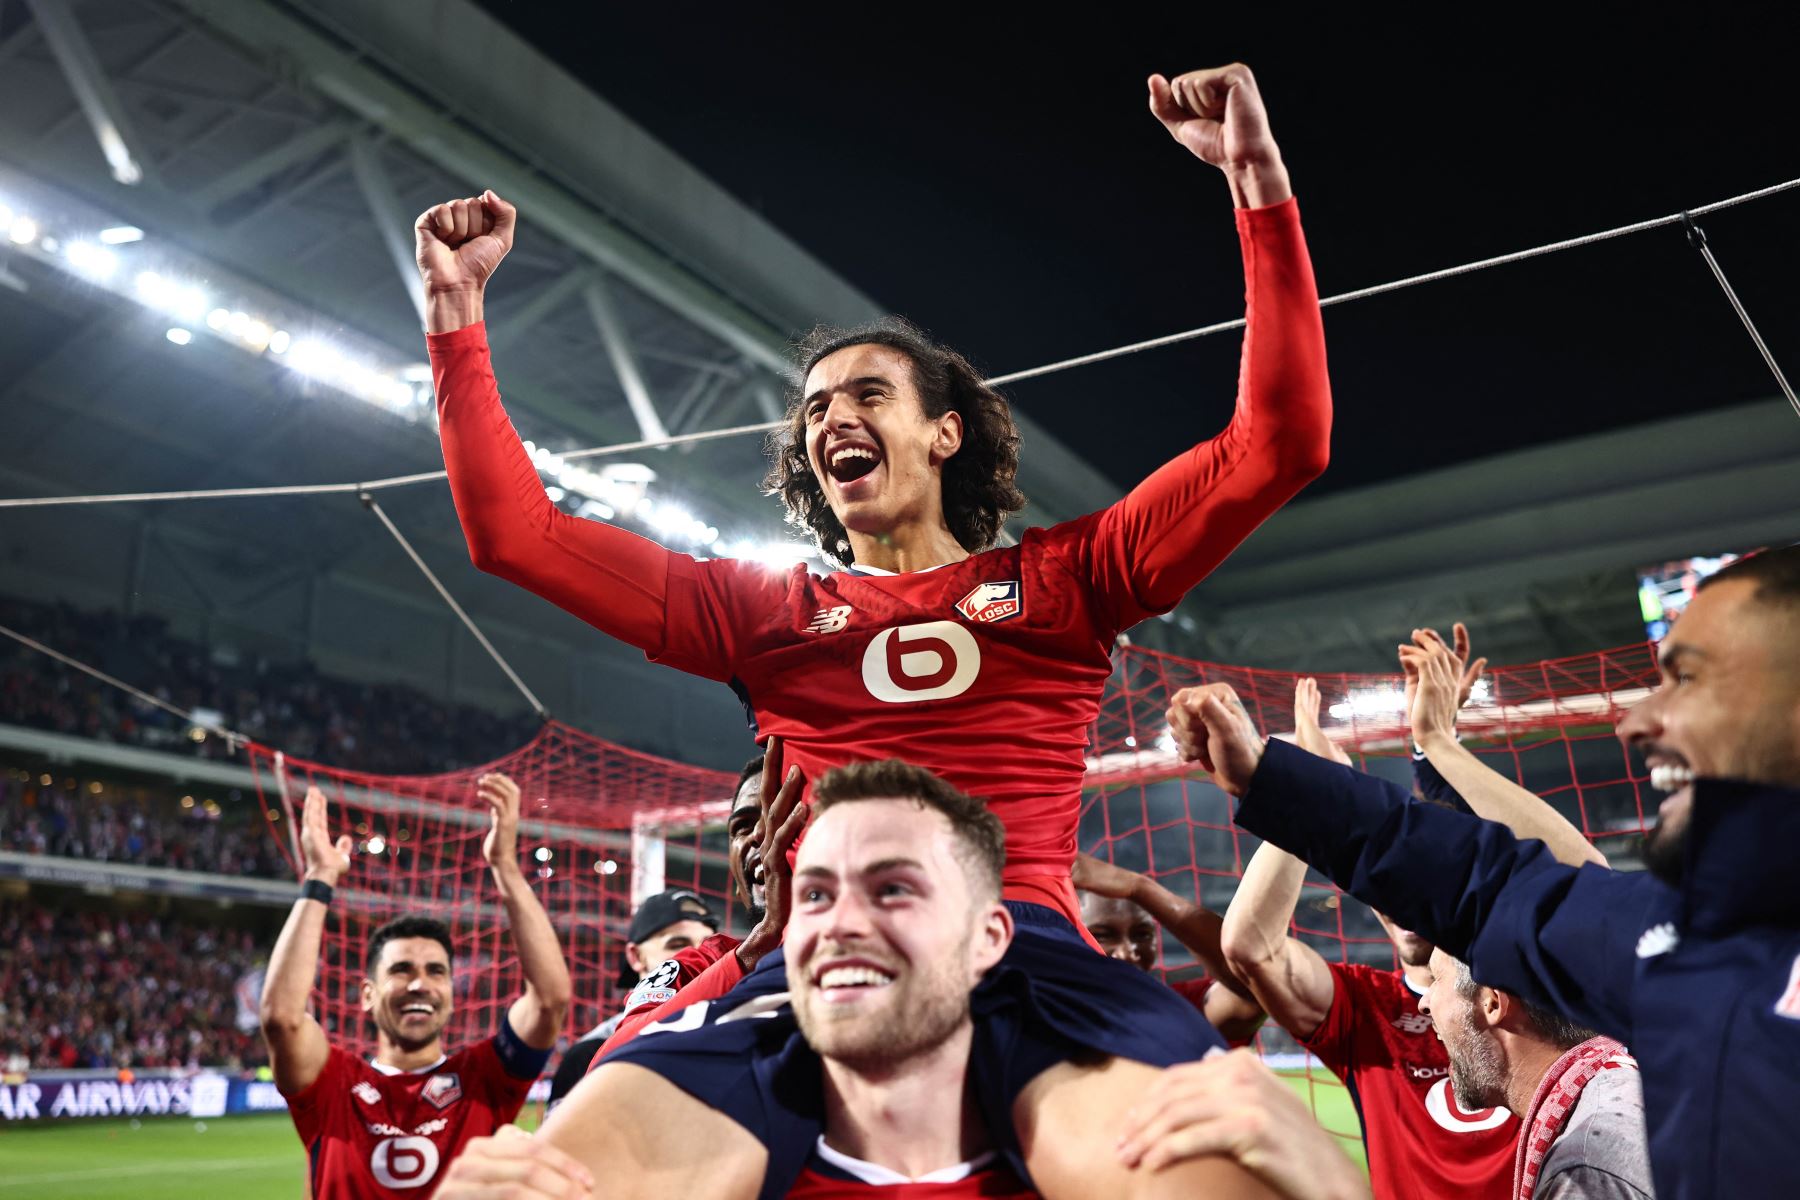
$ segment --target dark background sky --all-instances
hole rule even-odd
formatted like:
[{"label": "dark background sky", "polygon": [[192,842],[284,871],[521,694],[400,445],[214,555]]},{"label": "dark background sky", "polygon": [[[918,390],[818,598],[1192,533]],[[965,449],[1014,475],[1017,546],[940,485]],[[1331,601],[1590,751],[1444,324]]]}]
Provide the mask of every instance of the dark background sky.
[{"label": "dark background sky", "polygon": [[[913,317],[994,374],[1241,315],[1241,271],[1224,182],[1168,138],[1144,108],[1144,77],[1241,59],[1254,67],[1302,205],[1322,292],[1328,294],[1680,210],[1800,175],[1800,92],[1780,10],[1718,12],[1638,6],[1576,17],[1577,6],[1445,23],[1442,15],[1310,17],[1300,5],[1261,6],[1262,16],[1087,11],[894,8],[877,20],[867,6],[552,6],[485,0],[488,9],[883,305]],[[1775,394],[1774,384],[1698,256],[1667,229],[1335,309],[1326,318],[1338,415],[1332,467],[1314,495],[1527,445]],[[1124,486],[1227,417],[1239,339],[1228,336],[1015,386],[1014,401]],[[1800,190],[1705,219],[1714,249],[1791,376],[1800,378],[1800,306],[1791,282],[1800,245]]]}]

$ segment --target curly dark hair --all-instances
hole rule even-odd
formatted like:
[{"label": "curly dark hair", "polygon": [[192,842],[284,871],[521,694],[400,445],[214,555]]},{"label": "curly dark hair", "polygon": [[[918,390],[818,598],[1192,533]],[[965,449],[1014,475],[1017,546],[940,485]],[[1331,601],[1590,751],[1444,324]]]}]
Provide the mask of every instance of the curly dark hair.
[{"label": "curly dark hair", "polygon": [[769,451],[774,464],[764,482],[769,494],[783,497],[790,523],[809,527],[823,553],[841,565],[850,566],[855,558],[845,529],[831,509],[807,455],[803,383],[815,364],[846,346],[883,344],[906,355],[912,366],[913,382],[928,420],[955,410],[964,423],[961,447],[942,467],[943,509],[951,534],[972,554],[992,547],[1007,516],[1023,507],[1026,499],[1016,486],[1020,439],[1007,402],[962,355],[941,345],[904,318],[888,317],[855,328],[818,326],[796,346],[794,354],[799,377],[789,393],[785,430],[770,434]]}]

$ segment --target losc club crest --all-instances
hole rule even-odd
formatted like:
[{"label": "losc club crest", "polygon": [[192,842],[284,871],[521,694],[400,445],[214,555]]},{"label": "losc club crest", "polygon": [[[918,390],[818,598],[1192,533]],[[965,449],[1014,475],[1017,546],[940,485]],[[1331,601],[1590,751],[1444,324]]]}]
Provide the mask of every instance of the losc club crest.
[{"label": "losc club crest", "polygon": [[1019,580],[980,584],[957,603],[956,608],[970,622],[978,624],[990,624],[1019,616],[1023,611],[1022,588]]},{"label": "losc club crest", "polygon": [[459,1100],[462,1094],[459,1076],[455,1073],[447,1073],[433,1076],[427,1080],[422,1092],[423,1098],[439,1110],[445,1109]]}]

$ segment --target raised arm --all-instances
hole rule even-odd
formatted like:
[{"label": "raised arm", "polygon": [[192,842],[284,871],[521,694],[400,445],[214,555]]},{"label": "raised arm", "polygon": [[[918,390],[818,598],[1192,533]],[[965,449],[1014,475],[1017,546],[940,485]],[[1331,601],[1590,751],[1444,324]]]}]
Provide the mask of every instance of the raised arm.
[{"label": "raised arm", "polygon": [[436,392],[441,439],[455,507],[475,566],[530,590],[605,632],[656,657],[673,651],[675,666],[720,678],[730,678],[730,621],[690,601],[673,623],[669,615],[671,593],[731,564],[701,564],[618,527],[569,515],[554,506],[501,403],[483,323],[485,285],[513,242],[517,219],[515,208],[490,191],[481,196],[437,205],[420,216],[415,226],[417,257],[427,296],[427,338]]},{"label": "raised arm", "polygon": [[1170,609],[1266,519],[1324,470],[1328,459],[1331,405],[1318,295],[1295,201],[1254,79],[1247,67],[1238,64],[1149,82],[1151,111],[1184,147],[1225,174],[1236,205],[1246,284],[1246,320],[1236,408],[1225,430],[1164,465],[1103,515],[1101,561],[1094,564],[1094,574],[1111,600],[1122,626]]},{"label": "raised arm", "polygon": [[1629,996],[1637,960],[1633,950],[1663,887],[1640,872],[1628,875],[1558,863],[1541,841],[1521,841],[1499,823],[1413,801],[1401,788],[1275,741],[1264,743],[1225,685],[1212,685],[1219,691],[1199,698],[1182,750],[1205,764],[1221,787],[1242,799],[1237,824],[1300,856],[1352,894],[1469,964],[1479,978],[1618,1038],[1630,1036]]},{"label": "raised arm", "polygon": [[[1322,956],[1288,934],[1304,886],[1306,864],[1272,844],[1264,844],[1251,857],[1225,917],[1222,936],[1225,958],[1275,1022],[1299,1038],[1309,1037],[1325,1020],[1335,994],[1335,979]],[[1320,694],[1315,680],[1306,677],[1297,682],[1295,702],[1296,742],[1309,752],[1348,764],[1348,756],[1324,735],[1318,721]],[[1183,728],[1191,737],[1199,694],[1183,692],[1174,697]]]},{"label": "raised arm", "polygon": [[477,783],[478,795],[489,807],[492,824],[483,844],[483,854],[508,914],[511,935],[520,960],[525,982],[523,994],[511,1005],[506,1019],[512,1030],[527,1046],[541,1051],[552,1048],[562,1028],[571,1000],[572,982],[554,927],[524,876],[517,859],[517,833],[521,792],[512,779],[502,773],[483,774]]},{"label": "raised arm", "polygon": [[1559,861],[1577,866],[1587,862],[1606,867],[1607,859],[1574,826],[1543,799],[1485,765],[1457,740],[1455,717],[1473,679],[1464,668],[1467,636],[1459,623],[1457,633],[1464,650],[1460,657],[1432,630],[1414,630],[1411,642],[1400,647],[1400,659],[1412,698],[1408,711],[1414,740],[1436,770],[1476,816],[1503,824],[1521,839],[1541,839]]},{"label": "raised arm", "polygon": [[[289,1097],[310,1088],[326,1064],[330,1048],[326,1034],[307,1006],[315,982],[327,908],[325,900],[304,896],[296,901],[278,938],[267,967],[259,1008],[260,1024],[278,1091]],[[328,832],[325,796],[316,788],[309,788],[304,801],[300,841],[305,879],[333,889],[350,865],[351,838],[345,834],[333,844]]]},{"label": "raised arm", "polygon": [[1266,1015],[1245,983],[1234,975],[1223,952],[1221,942],[1222,918],[1207,908],[1181,897],[1150,877],[1081,853],[1075,858],[1073,882],[1078,889],[1129,901],[1139,906],[1192,953],[1216,985],[1204,997],[1204,1016],[1230,1044],[1241,1044],[1253,1037]]}]

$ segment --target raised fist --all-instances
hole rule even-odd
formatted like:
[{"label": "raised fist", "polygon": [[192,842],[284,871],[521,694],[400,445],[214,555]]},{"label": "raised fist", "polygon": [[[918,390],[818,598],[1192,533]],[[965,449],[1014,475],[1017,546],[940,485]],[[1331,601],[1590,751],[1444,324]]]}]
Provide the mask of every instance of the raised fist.
[{"label": "raised fist", "polygon": [[1271,134],[1268,119],[1253,75],[1246,65],[1235,63],[1223,67],[1187,72],[1170,80],[1159,74],[1149,77],[1150,110],[1174,138],[1203,161],[1225,170],[1276,166],[1280,161],[1279,151]]},{"label": "raised fist", "polygon": [[430,208],[415,221],[416,259],[427,293],[480,292],[513,243],[517,214],[516,208],[489,190],[478,197],[450,201]]}]

